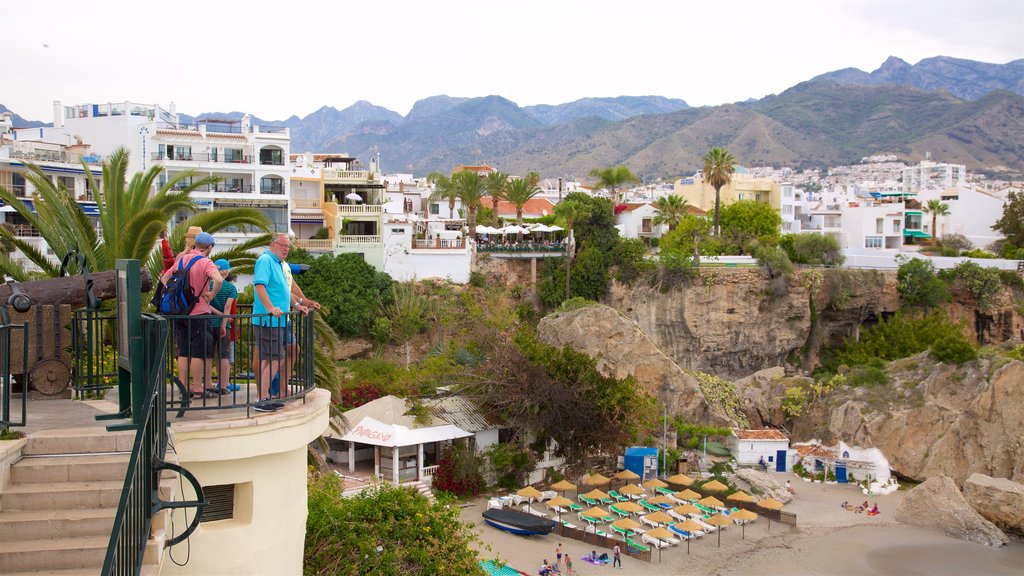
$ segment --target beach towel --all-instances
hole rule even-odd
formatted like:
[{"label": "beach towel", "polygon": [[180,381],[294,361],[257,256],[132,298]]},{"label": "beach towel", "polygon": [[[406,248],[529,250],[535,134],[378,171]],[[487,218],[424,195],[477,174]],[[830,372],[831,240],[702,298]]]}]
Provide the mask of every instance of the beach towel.
[{"label": "beach towel", "polygon": [[580,559],[585,562],[596,565],[602,565],[609,564],[612,560],[609,558],[593,558],[589,556],[584,556]]}]

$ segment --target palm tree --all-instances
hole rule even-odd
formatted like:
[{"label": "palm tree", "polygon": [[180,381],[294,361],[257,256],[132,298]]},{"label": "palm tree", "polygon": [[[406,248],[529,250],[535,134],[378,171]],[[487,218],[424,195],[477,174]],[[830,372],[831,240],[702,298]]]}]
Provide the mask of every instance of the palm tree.
[{"label": "palm tree", "polygon": [[630,182],[639,183],[639,179],[624,165],[601,169],[592,169],[589,175],[598,179],[597,187],[608,189],[615,197],[617,188],[622,185]]},{"label": "palm tree", "polygon": [[429,200],[433,202],[444,200],[448,200],[450,217],[454,218],[455,208],[455,203],[458,196],[453,184],[453,179],[437,171],[429,173],[427,177],[427,182],[435,186],[435,191],[430,195]]},{"label": "palm tree", "polygon": [[673,194],[666,196],[660,197],[653,205],[659,212],[652,221],[656,225],[667,224],[670,231],[675,229],[683,218],[688,212],[687,201],[677,195]]},{"label": "palm tree", "polygon": [[480,201],[486,193],[486,181],[475,171],[464,171],[453,175],[451,180],[457,195],[467,210],[468,235],[475,239],[476,215],[480,205]]},{"label": "palm tree", "polygon": [[505,198],[506,188],[509,182],[509,174],[499,171],[493,171],[488,174],[485,179],[485,186],[492,202],[492,223],[495,228],[499,225],[498,209],[499,201]]},{"label": "palm tree", "polygon": [[576,201],[568,200],[558,203],[555,207],[555,215],[565,222],[569,240],[566,248],[566,284],[565,299],[568,300],[570,296],[570,280],[571,260],[572,256],[570,250],[572,244],[574,223],[590,215],[590,206]]},{"label": "palm tree", "polygon": [[728,150],[716,147],[711,149],[703,158],[703,180],[715,188],[715,206],[713,230],[716,237],[720,235],[720,190],[730,182],[735,170],[736,160]]},{"label": "palm tree", "polygon": [[[159,234],[177,213],[196,210],[190,195],[193,190],[219,181],[217,177],[207,176],[184,185],[195,174],[190,171],[176,174],[158,188],[154,184],[164,168],[156,166],[127,178],[129,151],[121,147],[112,153],[103,165],[101,186],[97,181],[89,166],[83,162],[83,167],[92,190],[96,191],[97,208],[99,212],[99,232],[64,184],[54,184],[37,165],[28,164],[25,177],[35,188],[35,212],[9,191],[0,186],[0,198],[37,230],[52,252],[61,256],[77,248],[84,256],[91,271],[113,270],[117,259],[135,259],[145,263],[160,259],[155,250]],[[238,208],[198,213],[175,227],[174,234],[181,239],[189,226],[201,225],[205,231],[213,233],[228,226],[247,227],[269,230],[272,223],[257,209]],[[60,268],[41,251],[14,236],[10,230],[0,227],[0,234],[13,244],[48,277],[58,277]],[[0,273],[21,280],[27,276],[21,267],[0,259]]]},{"label": "palm tree", "polygon": [[937,230],[937,217],[947,215],[950,213],[948,204],[944,203],[938,199],[930,199],[922,210],[925,212],[931,214],[932,218],[931,230],[932,236],[932,244],[934,245],[938,237]]},{"label": "palm tree", "polygon": [[542,191],[533,178],[529,177],[524,178],[514,179],[508,183],[506,191],[506,199],[515,206],[516,210],[517,225],[522,225],[523,221],[523,210],[526,203]]}]

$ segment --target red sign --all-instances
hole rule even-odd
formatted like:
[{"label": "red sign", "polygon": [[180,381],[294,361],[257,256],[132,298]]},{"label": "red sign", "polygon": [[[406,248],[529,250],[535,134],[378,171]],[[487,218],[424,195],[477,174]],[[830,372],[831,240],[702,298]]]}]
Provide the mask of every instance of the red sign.
[{"label": "red sign", "polygon": [[392,436],[392,434],[364,427],[362,425],[358,425],[353,429],[352,434],[360,436],[365,438],[382,442],[387,442]]}]

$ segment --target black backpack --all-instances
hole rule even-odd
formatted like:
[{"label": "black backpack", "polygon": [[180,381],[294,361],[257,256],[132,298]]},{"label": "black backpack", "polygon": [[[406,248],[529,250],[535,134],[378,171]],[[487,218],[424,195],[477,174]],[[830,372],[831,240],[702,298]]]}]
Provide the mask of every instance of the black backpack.
[{"label": "black backpack", "polygon": [[177,268],[167,281],[166,286],[158,285],[157,293],[154,299],[160,301],[157,306],[159,314],[189,316],[198,299],[189,281],[189,271],[194,264],[206,256],[198,255],[189,262],[187,266],[183,266],[184,258],[179,259]]}]

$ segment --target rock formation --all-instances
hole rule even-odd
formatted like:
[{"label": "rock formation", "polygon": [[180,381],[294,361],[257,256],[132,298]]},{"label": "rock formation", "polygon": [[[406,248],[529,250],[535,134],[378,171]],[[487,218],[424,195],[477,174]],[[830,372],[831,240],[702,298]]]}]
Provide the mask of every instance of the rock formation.
[{"label": "rock formation", "polygon": [[[728,418],[710,407],[697,380],[685,372],[670,358],[663,353],[632,321],[608,306],[593,305],[566,312],[554,313],[542,319],[537,330],[539,338],[547,344],[560,347],[566,344],[597,359],[597,367],[603,374],[621,378],[632,375],[638,384],[654,395],[669,401],[669,410],[684,417],[691,422],[713,425],[732,425]],[[674,394],[669,395],[669,384],[674,385]]]},{"label": "rock formation", "polygon": [[750,488],[757,488],[763,491],[763,497],[770,497],[783,503],[789,503],[793,497],[785,488],[782,484],[777,481],[773,475],[758,470],[753,468],[739,468],[735,473],[735,478],[743,482]]},{"label": "rock formation", "polygon": [[1008,537],[993,524],[972,509],[951,478],[944,476],[935,476],[916,487],[905,496],[895,512],[896,521],[931,529],[937,529],[953,537],[994,547],[1002,546],[1008,543]]},{"label": "rock formation", "polygon": [[793,429],[796,437],[810,437],[816,424],[825,423],[832,437],[856,445],[877,447],[885,453],[893,470],[902,477],[919,480],[941,475],[949,476],[959,485],[973,472],[1014,480],[1024,479],[1024,363],[1001,358],[981,359],[959,367],[938,364],[923,355],[893,364],[918,367],[899,376],[899,381],[884,387],[848,390],[849,399],[843,400],[838,393],[832,400],[834,407],[825,414],[811,414]]},{"label": "rock formation", "polygon": [[970,475],[964,485],[964,495],[967,501],[975,511],[1004,531],[1024,537],[1024,484],[1003,478],[994,478],[981,474],[975,473]]}]

